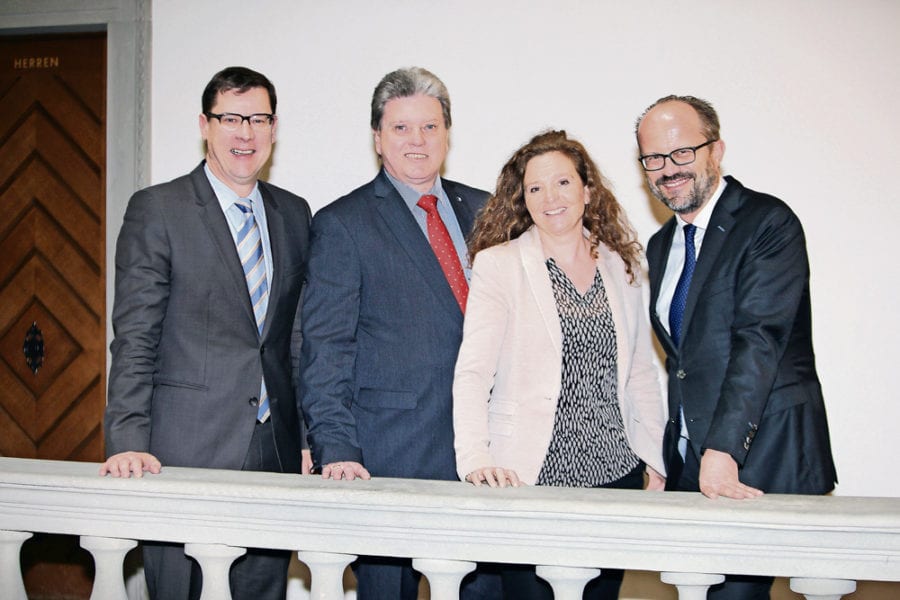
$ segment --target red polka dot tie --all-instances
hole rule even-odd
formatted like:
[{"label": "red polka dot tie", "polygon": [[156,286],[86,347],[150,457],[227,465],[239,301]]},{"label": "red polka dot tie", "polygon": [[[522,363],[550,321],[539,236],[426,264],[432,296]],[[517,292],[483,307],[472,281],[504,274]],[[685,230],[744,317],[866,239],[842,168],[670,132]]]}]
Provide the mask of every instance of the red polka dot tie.
[{"label": "red polka dot tie", "polygon": [[437,197],[433,195],[423,195],[416,205],[426,211],[427,215],[426,225],[429,241],[462,312],[465,313],[466,302],[468,293],[468,286],[458,254],[447,229],[438,212],[437,205]]}]

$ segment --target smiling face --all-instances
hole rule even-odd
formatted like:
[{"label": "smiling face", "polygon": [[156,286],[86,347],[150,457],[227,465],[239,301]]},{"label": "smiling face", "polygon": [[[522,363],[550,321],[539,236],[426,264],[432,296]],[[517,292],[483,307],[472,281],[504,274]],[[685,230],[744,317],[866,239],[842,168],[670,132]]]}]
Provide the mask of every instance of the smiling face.
[{"label": "smiling face", "polygon": [[575,166],[571,159],[561,152],[554,151],[542,154],[530,159],[526,166],[523,181],[523,189],[526,207],[541,236],[551,236],[582,235],[582,217],[590,197],[588,189],[578,174]]},{"label": "smiling face", "polygon": [[[664,204],[690,222],[711,197],[718,185],[720,174],[720,164],[724,151],[724,143],[720,140],[696,151],[696,157],[694,163],[678,166],[667,158],[663,169],[646,173],[650,190]],[[678,101],[671,101],[657,105],[646,114],[640,123],[637,136],[641,155],[658,154],[667,154],[677,149],[698,146],[707,141],[700,117],[691,105]]]},{"label": "smiling face", "polygon": [[376,152],[381,156],[384,167],[391,176],[420,192],[430,191],[439,173],[449,148],[449,131],[445,124],[441,104],[435,97],[420,95],[393,98],[385,104],[380,129],[373,132]]},{"label": "smiling face", "polygon": [[[243,198],[249,195],[257,181],[259,173],[270,157],[275,137],[276,121],[266,130],[253,129],[245,119],[236,131],[227,131],[217,119],[201,114],[200,119],[201,134],[207,145],[206,163],[215,176]],[[244,115],[272,112],[268,93],[263,87],[254,87],[242,93],[231,90],[219,93],[210,112],[219,114],[224,113],[233,113]]]}]

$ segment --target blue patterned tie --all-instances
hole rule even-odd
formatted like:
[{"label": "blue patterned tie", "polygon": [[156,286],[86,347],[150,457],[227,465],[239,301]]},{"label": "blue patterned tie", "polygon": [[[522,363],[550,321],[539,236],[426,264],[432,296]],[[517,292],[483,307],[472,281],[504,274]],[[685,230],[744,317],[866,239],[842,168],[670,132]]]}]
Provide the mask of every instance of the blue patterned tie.
[{"label": "blue patterned tie", "polygon": [[669,326],[670,334],[676,346],[680,344],[682,321],[689,289],[696,262],[696,255],[694,241],[694,235],[697,227],[692,224],[687,224],[683,227],[685,242],[685,257],[683,269],[677,283],[670,307],[669,316]]},{"label": "blue patterned tie", "polygon": [[[248,198],[239,198],[234,205],[244,214],[245,220],[237,234],[237,249],[244,273],[259,334],[261,335],[264,328],[268,299],[268,288],[262,242],[258,225],[252,211],[252,201]],[[257,417],[260,422],[265,422],[270,414],[268,397],[264,379],[261,384],[260,398]]]}]

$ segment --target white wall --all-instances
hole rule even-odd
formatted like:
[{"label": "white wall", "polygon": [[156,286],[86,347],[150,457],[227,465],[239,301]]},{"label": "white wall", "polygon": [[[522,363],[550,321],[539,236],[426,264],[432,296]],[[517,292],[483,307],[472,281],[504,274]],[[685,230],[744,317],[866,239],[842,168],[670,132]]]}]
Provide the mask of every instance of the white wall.
[{"label": "white wall", "polygon": [[377,165],[368,128],[370,93],[382,75],[400,66],[421,65],[441,76],[452,94],[454,123],[445,175],[489,190],[510,152],[545,127],[564,128],[585,143],[611,182],[645,243],[667,215],[644,190],[632,131],[635,117],[656,98],[671,93],[689,93],[710,99],[719,111],[727,149],[724,167],[748,186],[780,196],[792,206],[805,224],[811,261],[815,340],[840,478],[838,494],[900,496],[900,482],[892,461],[900,451],[900,397],[894,386],[898,368],[892,340],[900,332],[895,261],[888,251],[891,230],[900,220],[896,175],[900,168],[898,97],[900,90],[900,3],[890,0],[755,0],[647,0],[637,3],[565,0],[537,2],[514,0],[431,2],[400,0],[323,2],[310,0],[155,0],[153,4],[152,179],[157,183],[188,171],[203,157],[197,125],[201,91],[214,72],[235,63],[267,73],[278,89],[279,138],[269,179],[308,198],[314,210],[372,178]]}]

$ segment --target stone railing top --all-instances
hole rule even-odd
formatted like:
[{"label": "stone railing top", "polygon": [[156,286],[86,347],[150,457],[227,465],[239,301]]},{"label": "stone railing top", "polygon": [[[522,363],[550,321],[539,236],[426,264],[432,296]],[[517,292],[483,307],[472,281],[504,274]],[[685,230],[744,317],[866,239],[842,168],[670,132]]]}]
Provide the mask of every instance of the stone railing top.
[{"label": "stone railing top", "polygon": [[0,529],[53,532],[110,537],[208,543],[348,553],[579,566],[600,566],[662,571],[714,572],[900,581],[900,499],[769,495],[752,501],[710,500],[699,494],[539,487],[498,489],[478,488],[465,483],[394,479],[329,482],[321,477],[166,467],[161,474],[128,480],[97,476],[98,464],[0,458]]}]

